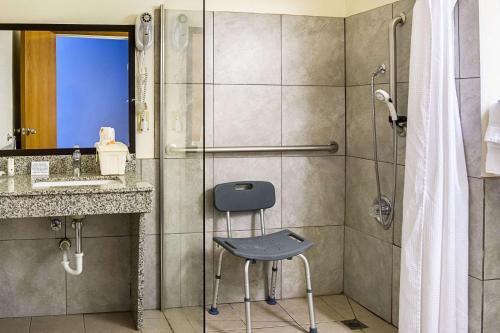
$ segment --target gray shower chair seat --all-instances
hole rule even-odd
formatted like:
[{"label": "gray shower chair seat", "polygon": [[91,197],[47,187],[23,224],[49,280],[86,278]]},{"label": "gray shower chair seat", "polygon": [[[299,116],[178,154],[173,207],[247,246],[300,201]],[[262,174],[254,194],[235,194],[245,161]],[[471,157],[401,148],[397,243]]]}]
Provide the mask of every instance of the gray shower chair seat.
[{"label": "gray shower chair seat", "polygon": [[[212,305],[208,312],[212,315],[218,315],[217,299],[221,274],[223,255],[227,252],[241,258],[245,259],[244,272],[244,278],[246,333],[251,333],[250,296],[249,266],[257,261],[272,262],[271,277],[266,288],[266,301],[272,305],[276,304],[275,296],[278,265],[278,261],[299,257],[304,264],[306,283],[306,289],[310,321],[310,333],[317,333],[314,311],[309,263],[303,253],[314,244],[290,230],[284,230],[266,235],[264,210],[275,206],[275,190],[272,183],[261,181],[243,181],[220,184],[214,188],[214,204],[216,209],[226,214],[227,237],[214,237],[213,241],[222,247],[219,256],[218,267],[215,276],[215,282]],[[253,237],[239,238],[232,238],[231,217],[231,212],[251,212],[259,210],[261,235]]]},{"label": "gray shower chair seat", "polygon": [[244,238],[233,238],[215,237],[214,241],[230,253],[236,256],[247,259],[262,261],[271,261],[289,259],[303,253],[313,245],[310,241],[306,240],[290,230],[284,230],[278,232],[261,236]]}]

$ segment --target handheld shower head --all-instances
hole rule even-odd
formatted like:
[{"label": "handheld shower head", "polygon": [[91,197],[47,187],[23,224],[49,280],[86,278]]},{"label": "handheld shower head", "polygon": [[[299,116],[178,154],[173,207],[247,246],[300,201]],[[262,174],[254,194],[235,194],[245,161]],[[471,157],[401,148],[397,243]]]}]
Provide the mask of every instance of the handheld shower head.
[{"label": "handheld shower head", "polygon": [[394,123],[398,120],[398,116],[395,107],[389,94],[385,91],[381,89],[378,89],[375,93],[377,100],[386,104],[389,110],[390,116],[393,123]]},{"label": "handheld shower head", "polygon": [[391,98],[388,92],[385,91],[381,89],[377,89],[379,90],[376,90],[375,95],[378,101],[384,102],[388,101],[392,102]]}]

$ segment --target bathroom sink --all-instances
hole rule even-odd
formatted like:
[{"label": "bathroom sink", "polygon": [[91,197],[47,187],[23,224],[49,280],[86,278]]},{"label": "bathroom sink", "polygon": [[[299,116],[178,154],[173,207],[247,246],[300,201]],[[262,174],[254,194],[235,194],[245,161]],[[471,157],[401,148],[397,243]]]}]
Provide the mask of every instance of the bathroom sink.
[{"label": "bathroom sink", "polygon": [[122,183],[118,180],[114,179],[94,179],[90,180],[75,180],[43,181],[37,181],[32,184],[33,189],[42,188],[65,187],[72,187],[91,186],[114,185],[114,184],[118,185]]}]

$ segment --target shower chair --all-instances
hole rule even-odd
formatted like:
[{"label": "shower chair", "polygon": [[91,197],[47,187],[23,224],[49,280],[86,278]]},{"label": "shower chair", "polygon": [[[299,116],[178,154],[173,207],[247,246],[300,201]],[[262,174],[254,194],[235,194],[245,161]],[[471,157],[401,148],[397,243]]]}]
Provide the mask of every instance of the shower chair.
[{"label": "shower chair", "polygon": [[[257,261],[272,262],[271,285],[266,291],[266,302],[271,305],[276,304],[275,294],[278,265],[278,261],[299,257],[303,262],[306,275],[307,297],[310,322],[310,333],[317,333],[314,310],[310,271],[308,259],[302,254],[314,244],[288,229],[266,235],[264,210],[275,206],[275,189],[272,183],[261,181],[244,181],[219,184],[214,189],[214,204],[216,209],[226,214],[227,237],[213,237],[214,242],[222,247],[219,257],[218,267],[216,272],[212,306],[208,311],[211,315],[218,315],[217,302],[223,256],[226,251],[245,260],[244,271],[244,295],[246,326],[246,333],[252,333],[251,322],[250,285],[249,280],[249,265]],[[231,212],[251,212],[260,211],[260,222],[261,236],[242,238],[233,238],[231,226]]]}]

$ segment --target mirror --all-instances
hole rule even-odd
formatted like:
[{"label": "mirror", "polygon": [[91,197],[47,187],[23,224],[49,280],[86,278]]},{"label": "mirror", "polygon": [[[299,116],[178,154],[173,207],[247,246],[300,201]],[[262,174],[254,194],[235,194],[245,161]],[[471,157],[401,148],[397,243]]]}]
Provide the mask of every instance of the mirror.
[{"label": "mirror", "polygon": [[134,48],[133,26],[91,26],[59,25],[33,26],[26,27],[0,28],[0,154],[20,152],[25,151],[56,154],[72,148],[77,145],[85,152],[92,152],[95,143],[99,141],[99,128],[104,127],[115,127],[116,140],[127,144],[132,153],[134,149]]}]

